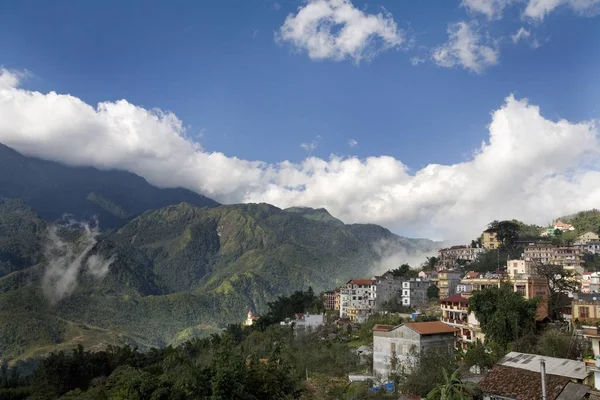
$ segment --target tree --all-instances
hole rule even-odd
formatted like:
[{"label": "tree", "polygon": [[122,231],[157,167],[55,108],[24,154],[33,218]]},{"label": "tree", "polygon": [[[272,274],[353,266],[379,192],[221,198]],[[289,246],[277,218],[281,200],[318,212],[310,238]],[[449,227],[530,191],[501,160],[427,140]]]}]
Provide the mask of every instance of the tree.
[{"label": "tree", "polygon": [[520,228],[519,224],[513,221],[494,221],[488,225],[488,229],[497,233],[497,237],[500,242],[507,248],[512,248],[519,236]]},{"label": "tree", "polygon": [[397,268],[389,271],[388,272],[392,273],[393,276],[397,277],[412,278],[416,278],[418,275],[417,271],[413,269],[407,264],[406,263],[401,265]]},{"label": "tree", "polygon": [[507,344],[515,340],[520,336],[534,331],[535,327],[535,320],[536,312],[539,300],[535,299],[527,300],[517,293],[513,292],[511,285],[507,284],[503,284],[499,287],[491,287],[478,291],[474,292],[469,301],[469,311],[474,313],[479,322],[483,332],[486,336],[486,340],[491,340],[506,348]]},{"label": "tree", "polygon": [[421,351],[412,348],[408,364],[405,363],[402,367],[404,371],[400,371],[398,386],[403,393],[417,395],[424,397],[438,385],[444,383],[444,376],[441,369],[453,371],[458,368],[457,359],[455,351],[441,346]]},{"label": "tree", "polygon": [[465,400],[470,399],[474,396],[472,394],[473,386],[460,380],[460,370],[456,369],[450,376],[442,366],[443,382],[439,384],[427,394],[426,400]]},{"label": "tree", "polygon": [[474,343],[470,343],[463,358],[464,363],[466,368],[476,367],[480,373],[484,373],[492,368],[499,359],[504,355],[504,351],[495,343],[489,340],[485,344],[479,340]]},{"label": "tree", "polygon": [[427,292],[427,297],[430,301],[431,300],[439,299],[439,289],[436,285],[432,285],[428,287]]},{"label": "tree", "polygon": [[562,265],[546,264],[539,264],[533,266],[533,270],[534,274],[545,278],[547,282],[548,298],[548,314],[551,319],[559,319],[561,310],[570,303],[567,293],[578,290],[579,285],[574,272],[566,269]]},{"label": "tree", "polygon": [[428,270],[435,270],[435,268],[440,261],[441,260],[437,257],[433,256],[431,257],[426,257],[426,261],[424,265],[424,267]]}]

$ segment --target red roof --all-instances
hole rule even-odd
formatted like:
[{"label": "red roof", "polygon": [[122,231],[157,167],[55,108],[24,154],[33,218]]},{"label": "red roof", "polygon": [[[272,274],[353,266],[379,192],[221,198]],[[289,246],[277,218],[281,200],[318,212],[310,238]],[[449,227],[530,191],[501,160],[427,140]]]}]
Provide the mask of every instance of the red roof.
[{"label": "red roof", "polygon": [[440,300],[441,302],[450,303],[455,303],[468,304],[469,302],[469,300],[465,297],[464,297],[460,294],[456,294],[454,295]]},{"label": "red roof", "polygon": [[453,333],[459,330],[449,326],[439,321],[433,321],[429,322],[412,322],[403,324],[421,335],[427,335],[449,333]]},{"label": "red roof", "polygon": [[466,272],[468,273],[464,276],[468,279],[471,279],[478,278],[480,274],[480,273],[475,272],[471,271],[472,272]]},{"label": "red roof", "polygon": [[353,279],[348,282],[349,283],[360,285],[369,285],[369,287],[372,283],[372,280],[370,279]]}]

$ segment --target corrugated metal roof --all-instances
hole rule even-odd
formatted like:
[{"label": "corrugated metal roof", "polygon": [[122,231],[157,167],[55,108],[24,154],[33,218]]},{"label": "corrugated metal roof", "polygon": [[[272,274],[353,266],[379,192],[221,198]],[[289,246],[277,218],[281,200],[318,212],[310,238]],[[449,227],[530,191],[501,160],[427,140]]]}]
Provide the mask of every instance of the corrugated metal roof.
[{"label": "corrugated metal roof", "polygon": [[510,352],[498,363],[501,365],[523,369],[540,373],[540,359],[545,359],[546,365],[546,373],[554,375],[568,377],[572,379],[585,379],[588,375],[584,361],[579,361],[567,359],[542,356],[538,355],[515,352]]},{"label": "corrugated metal roof", "polygon": [[590,389],[589,387],[585,385],[572,382],[569,382],[557,398],[556,400],[579,400],[583,399]]}]

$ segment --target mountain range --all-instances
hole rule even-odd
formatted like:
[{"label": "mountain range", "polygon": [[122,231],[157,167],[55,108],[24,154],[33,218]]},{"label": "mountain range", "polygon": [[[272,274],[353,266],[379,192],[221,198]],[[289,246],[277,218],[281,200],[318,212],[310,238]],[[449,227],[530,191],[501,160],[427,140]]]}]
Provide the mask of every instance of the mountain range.
[{"label": "mountain range", "polygon": [[[311,287],[317,292],[333,288],[353,277],[366,277],[382,271],[388,262],[402,257],[419,257],[436,250],[439,244],[426,239],[411,239],[398,236],[383,227],[367,224],[346,224],[330,215],[325,209],[299,208],[281,209],[268,204],[223,205],[188,190],[156,188],[140,177],[124,171],[104,171],[93,168],[72,167],[24,156],[5,146],[0,146],[0,359],[19,361],[36,358],[49,352],[82,344],[91,349],[113,344],[128,344],[144,348],[178,343],[192,337],[216,332],[226,324],[243,320],[249,309],[258,312],[265,310],[268,302],[280,296]],[[92,219],[90,223],[72,222]],[[104,230],[99,231],[96,220]]]}]

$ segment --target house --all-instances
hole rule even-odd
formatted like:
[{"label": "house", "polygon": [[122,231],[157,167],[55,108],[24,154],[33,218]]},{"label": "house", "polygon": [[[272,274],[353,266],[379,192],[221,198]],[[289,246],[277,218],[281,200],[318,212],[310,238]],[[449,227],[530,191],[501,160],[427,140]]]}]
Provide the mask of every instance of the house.
[{"label": "house", "polygon": [[600,241],[591,241],[582,246],[583,250],[584,251],[588,253],[595,254],[600,254]]},{"label": "house", "polygon": [[414,278],[407,281],[402,282],[401,297],[401,301],[403,306],[410,307],[420,307],[426,305],[428,302],[427,292],[428,288],[432,285],[432,282],[427,280],[423,280],[419,278]]},{"label": "house", "polygon": [[480,247],[476,247],[461,245],[459,246],[454,246],[438,250],[439,260],[440,258],[440,264],[445,268],[454,268],[458,266],[461,262],[465,264],[473,261],[477,259],[478,255],[483,253],[487,250]]},{"label": "house", "polygon": [[455,336],[458,330],[438,321],[431,322],[419,322],[405,323],[397,326],[383,325],[374,325],[373,330],[373,369],[375,376],[380,377],[384,380],[389,378],[393,365],[409,367],[418,353],[434,347],[454,348]]},{"label": "house", "polygon": [[576,244],[583,245],[584,245],[590,242],[596,242],[600,241],[600,237],[597,233],[593,232],[587,232],[577,237],[577,239]]},{"label": "house", "polygon": [[458,329],[456,344],[457,348],[466,349],[469,343],[473,343],[479,340],[484,341],[485,337],[478,321],[473,313],[468,311],[469,299],[457,293],[456,295],[440,300],[440,307],[442,311],[441,321],[446,324],[454,328]]},{"label": "house", "polygon": [[387,272],[380,276],[374,276],[371,280],[370,303],[375,310],[379,310],[383,307],[385,303],[396,300],[399,296],[400,291],[402,287],[402,283],[403,279],[400,277],[395,277],[391,272]]},{"label": "house", "polygon": [[514,352],[510,352],[501,360],[494,367],[479,383],[479,387],[483,393],[483,399],[522,400],[537,400],[542,399],[542,361],[544,365],[547,400],[577,400],[585,398],[590,389],[588,385],[591,379],[591,375],[586,368],[585,363],[581,361]]},{"label": "house", "polygon": [[459,271],[447,270],[445,269],[438,272],[437,285],[439,289],[439,297],[441,298],[448,297],[455,294],[457,285],[460,283],[461,278],[461,274]]},{"label": "house", "polygon": [[435,270],[423,270],[418,273],[418,277],[424,280],[433,280],[437,279],[437,271]]},{"label": "house", "polygon": [[294,333],[296,334],[309,333],[324,325],[325,324],[324,315],[322,314],[311,314],[307,313],[297,313],[295,316],[296,318],[294,322]]},{"label": "house", "polygon": [[345,284],[340,290],[340,305],[339,309],[340,313],[340,318],[349,318],[348,311],[350,307],[355,315],[363,311],[370,312],[371,310],[373,300],[371,296],[372,283],[372,279],[352,279]]},{"label": "house", "polygon": [[484,248],[489,250],[498,249],[501,243],[498,239],[497,233],[496,231],[491,229],[488,229],[483,232],[483,237],[482,244]]},{"label": "house", "polygon": [[584,338],[589,341],[594,355],[594,359],[592,363],[587,365],[589,371],[594,373],[594,388],[599,390],[600,386],[600,327],[596,326],[583,325],[581,329],[577,330],[576,333],[580,334]]},{"label": "house", "polygon": [[511,278],[515,278],[520,275],[531,274],[531,266],[526,263],[525,260],[521,260],[517,259],[518,260],[507,260],[507,270],[508,274]]},{"label": "house", "polygon": [[565,223],[559,220],[553,225],[554,230],[560,230],[564,232],[567,231],[574,231],[575,229],[576,228],[572,225],[567,223]]},{"label": "house", "polygon": [[247,318],[244,323],[245,326],[251,326],[260,318],[257,316],[253,315],[252,311],[250,310],[249,309],[247,316]]}]

